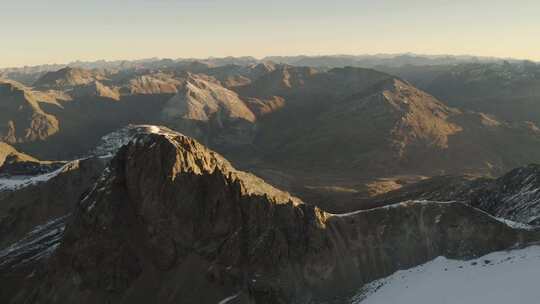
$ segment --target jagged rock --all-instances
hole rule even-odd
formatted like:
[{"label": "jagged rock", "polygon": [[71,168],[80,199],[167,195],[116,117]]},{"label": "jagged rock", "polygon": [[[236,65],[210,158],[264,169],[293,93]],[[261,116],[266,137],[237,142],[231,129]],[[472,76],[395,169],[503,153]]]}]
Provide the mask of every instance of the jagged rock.
[{"label": "jagged rock", "polygon": [[538,231],[513,228],[481,211],[460,203],[410,202],[342,215],[327,213],[269,185],[253,175],[234,169],[227,160],[187,136],[161,129],[155,133],[137,135],[128,145],[121,148],[91,192],[80,203],[65,231],[61,244],[52,257],[35,260],[41,270],[25,278],[34,269],[30,267],[17,268],[12,255],[0,256],[0,262],[10,259],[9,268],[0,268],[0,284],[10,276],[19,280],[1,299],[8,303],[18,303],[31,299],[38,302],[119,303],[215,303],[229,297],[244,303],[306,303],[335,296],[348,289],[387,275],[398,269],[414,266],[441,255],[453,258],[468,258],[515,246],[523,246],[540,238]]}]

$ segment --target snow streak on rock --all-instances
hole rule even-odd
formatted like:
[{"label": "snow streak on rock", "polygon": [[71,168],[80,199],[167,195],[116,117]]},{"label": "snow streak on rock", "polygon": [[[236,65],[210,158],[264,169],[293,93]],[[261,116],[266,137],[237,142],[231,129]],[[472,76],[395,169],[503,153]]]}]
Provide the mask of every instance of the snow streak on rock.
[{"label": "snow streak on rock", "polygon": [[70,215],[67,215],[62,217],[54,219],[46,223],[35,228],[23,238],[0,252],[0,267],[3,268],[21,267],[48,257],[56,250],[59,245],[64,231],[66,218]]}]

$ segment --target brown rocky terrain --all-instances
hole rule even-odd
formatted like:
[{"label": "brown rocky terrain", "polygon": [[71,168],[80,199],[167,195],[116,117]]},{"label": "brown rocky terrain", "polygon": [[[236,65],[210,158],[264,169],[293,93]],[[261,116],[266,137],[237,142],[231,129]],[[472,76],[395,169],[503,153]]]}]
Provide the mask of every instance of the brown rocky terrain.
[{"label": "brown rocky terrain", "polygon": [[43,111],[32,93],[22,86],[12,82],[0,82],[0,140],[11,144],[45,140],[47,138],[58,132],[59,128],[58,120],[53,116]]},{"label": "brown rocky terrain", "polygon": [[196,137],[205,142],[220,145],[231,146],[252,143],[254,124],[257,118],[243,100],[234,92],[221,86],[215,79],[204,75],[196,74],[189,74],[182,89],[164,105],[162,112],[162,119],[167,125]]},{"label": "brown rocky terrain", "polygon": [[37,161],[36,159],[31,156],[25,154],[18,151],[14,148],[6,143],[0,142],[0,167],[2,167],[7,159],[13,159],[19,161]]},{"label": "brown rocky terrain", "polygon": [[[162,124],[194,137],[223,154],[240,167],[257,172],[270,182],[333,211],[348,211],[363,207],[364,198],[399,187],[409,182],[436,175],[466,173],[497,176],[512,168],[540,161],[540,128],[532,121],[506,121],[496,116],[453,107],[397,77],[371,69],[353,68],[313,68],[261,62],[227,59],[228,60],[190,61],[161,60],[145,62],[105,64],[106,70],[70,68],[55,72],[46,77],[51,85],[23,90],[37,102],[36,117],[29,128],[24,126],[32,115],[28,114],[14,128],[20,135],[14,136],[11,122],[19,113],[11,110],[5,114],[5,141],[11,142],[16,148],[40,159],[64,160],[77,158],[95,146],[102,136],[130,124]],[[54,85],[56,80],[67,85]],[[0,97],[0,106],[7,100]]]},{"label": "brown rocky terrain", "polygon": [[74,98],[84,98],[93,97],[110,99],[115,100],[120,100],[120,93],[118,88],[113,87],[109,87],[105,85],[98,81],[93,81],[88,83],[77,86],[68,92]]},{"label": "brown rocky terrain", "polygon": [[32,175],[42,173],[46,173],[56,169],[65,162],[61,162],[41,161],[31,156],[18,151],[10,145],[0,142],[0,176],[28,175]]},{"label": "brown rocky terrain", "polygon": [[134,95],[141,94],[176,94],[178,90],[177,88],[183,83],[181,81],[169,75],[161,73],[147,75],[137,76],[129,80],[127,85],[121,88],[121,92],[125,94],[130,94]]},{"label": "brown rocky terrain", "polygon": [[57,71],[49,72],[45,74],[32,85],[39,88],[56,89],[66,89],[71,88],[76,86],[85,85],[95,81],[100,81],[106,79],[106,78],[103,72],[96,70],[89,70],[81,68],[66,67]]},{"label": "brown rocky terrain", "polygon": [[335,297],[344,292],[403,268],[414,266],[441,255],[453,258],[468,258],[516,246],[524,246],[540,238],[539,231],[513,228],[483,212],[460,203],[409,202],[347,214],[333,214],[325,212],[269,185],[254,175],[236,170],[227,160],[188,137],[162,128],[156,133],[140,134],[118,152],[90,193],[81,200],[64,230],[62,220],[52,222],[0,253],[0,282],[3,287],[0,298],[5,303],[43,302],[114,303],[217,303],[225,299],[239,303],[307,303]]}]

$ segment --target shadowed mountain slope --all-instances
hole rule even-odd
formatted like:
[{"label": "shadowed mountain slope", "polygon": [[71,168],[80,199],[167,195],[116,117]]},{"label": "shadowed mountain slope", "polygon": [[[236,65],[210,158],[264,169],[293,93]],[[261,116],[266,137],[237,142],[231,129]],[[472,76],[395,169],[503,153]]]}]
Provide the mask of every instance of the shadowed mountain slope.
[{"label": "shadowed mountain slope", "polygon": [[431,178],[373,198],[371,202],[375,205],[389,204],[405,200],[418,199],[450,201],[459,201],[474,206],[499,217],[526,224],[536,225],[540,224],[539,212],[540,208],[540,165],[531,164],[527,166],[514,169],[496,179],[467,176],[444,176]]},{"label": "shadowed mountain slope", "polygon": [[[539,238],[538,231],[513,228],[483,212],[459,203],[409,202],[382,208],[339,215],[327,213],[267,184],[253,175],[236,170],[224,158],[190,138],[165,129],[158,129],[153,133],[137,135],[128,145],[120,149],[91,192],[79,203],[62,236],[59,228],[51,223],[50,237],[45,239],[40,231],[0,253],[0,280],[3,286],[1,298],[5,303],[19,303],[28,301],[97,303],[146,303],[153,300],[162,303],[217,303],[227,298],[242,303],[307,303],[336,296],[349,289],[388,275],[398,269],[417,265],[440,255],[456,258],[468,258],[515,246],[523,246]],[[48,245],[37,249],[28,245],[32,241]],[[19,257],[24,254],[33,258],[24,260]]]}]

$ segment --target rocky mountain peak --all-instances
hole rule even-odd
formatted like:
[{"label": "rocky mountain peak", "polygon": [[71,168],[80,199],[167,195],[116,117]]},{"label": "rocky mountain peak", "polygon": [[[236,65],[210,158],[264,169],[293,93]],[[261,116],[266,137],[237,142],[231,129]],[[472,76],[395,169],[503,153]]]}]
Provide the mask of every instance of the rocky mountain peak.
[{"label": "rocky mountain peak", "polygon": [[[248,195],[265,195],[278,203],[293,202],[297,204],[302,203],[299,199],[292,197],[288,193],[280,191],[269,185],[259,178],[251,174],[236,170],[229,161],[217,153],[207,148],[192,138],[162,127],[154,127],[134,136],[131,141],[126,147],[127,159],[135,161],[139,160],[160,160],[159,164],[160,168],[136,168],[137,163],[127,163],[133,165],[132,169],[142,172],[132,175],[143,180],[151,180],[155,178],[143,175],[166,171],[167,178],[173,181],[179,176],[188,174],[205,175],[213,175],[217,172],[234,183],[238,183],[243,194]],[[151,164],[143,161],[139,164]],[[169,160],[172,162],[163,162]]]},{"label": "rocky mountain peak", "polygon": [[[161,127],[154,127],[136,136],[118,151],[92,189],[81,199],[65,229],[53,224],[50,232],[40,230],[39,234],[28,236],[28,244],[16,244],[0,254],[0,273],[9,274],[9,284],[16,284],[22,279],[29,288],[15,289],[6,294],[10,297],[41,299],[59,298],[87,303],[110,301],[117,303],[142,303],[157,297],[160,302],[215,303],[232,296],[256,303],[285,303],[333,297],[340,292],[387,275],[400,268],[414,266],[440,255],[452,257],[470,257],[527,243],[538,239],[537,231],[515,229],[483,212],[459,203],[421,202],[415,201],[346,214],[327,213],[267,184],[262,180],[248,173],[236,170],[226,159],[191,138]],[[38,256],[28,265],[18,248],[23,248],[26,256]],[[27,277],[36,263],[40,266],[33,276]],[[50,234],[53,239],[43,237]]]}]

